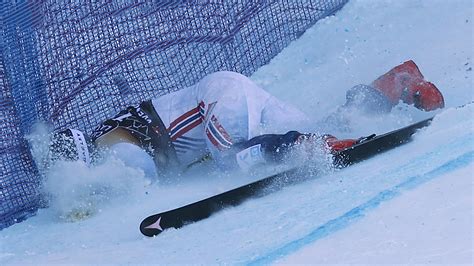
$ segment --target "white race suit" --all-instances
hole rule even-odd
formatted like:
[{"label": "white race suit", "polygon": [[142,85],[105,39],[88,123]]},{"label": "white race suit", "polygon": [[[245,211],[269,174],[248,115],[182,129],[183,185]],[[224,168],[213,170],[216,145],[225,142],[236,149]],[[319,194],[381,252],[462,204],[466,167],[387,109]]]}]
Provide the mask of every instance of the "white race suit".
[{"label": "white race suit", "polygon": [[245,141],[268,132],[269,128],[277,129],[281,132],[269,132],[273,133],[283,133],[289,130],[295,130],[297,126],[307,121],[306,115],[294,107],[279,100],[258,86],[247,77],[238,73],[226,71],[222,71],[207,75],[196,84],[152,100],[152,104],[166,127],[177,154],[180,165],[187,165],[201,158],[210,152],[213,159],[218,163],[223,151],[230,148],[232,144]]}]

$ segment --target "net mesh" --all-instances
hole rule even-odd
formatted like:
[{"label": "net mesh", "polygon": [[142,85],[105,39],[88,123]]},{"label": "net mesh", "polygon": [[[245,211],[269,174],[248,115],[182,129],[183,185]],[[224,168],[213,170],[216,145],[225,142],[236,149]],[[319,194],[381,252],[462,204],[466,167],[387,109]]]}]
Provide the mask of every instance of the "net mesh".
[{"label": "net mesh", "polygon": [[0,28],[2,36],[0,59],[0,119],[2,125],[0,139],[1,174],[0,183],[0,229],[33,214],[38,207],[41,197],[39,191],[41,179],[24,136],[30,132],[35,121],[45,121],[56,129],[71,127],[88,132],[100,122],[114,114],[127,105],[168,93],[193,84],[205,75],[220,70],[230,70],[249,75],[272,58],[318,20],[332,14],[341,8],[348,0],[279,1],[275,0],[209,0],[127,1],[40,0],[34,1],[7,1],[0,5]]}]

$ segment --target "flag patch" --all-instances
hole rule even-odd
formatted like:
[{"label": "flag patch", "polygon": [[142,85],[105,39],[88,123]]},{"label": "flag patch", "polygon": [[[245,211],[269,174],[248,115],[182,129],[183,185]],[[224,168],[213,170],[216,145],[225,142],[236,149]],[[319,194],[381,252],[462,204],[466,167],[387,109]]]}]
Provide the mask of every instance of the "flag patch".
[{"label": "flag patch", "polygon": [[204,107],[204,103],[201,101],[198,106],[190,110],[173,121],[167,129],[169,133],[171,141],[175,141],[176,140],[187,132],[199,125],[203,120]]},{"label": "flag patch", "polygon": [[227,132],[214,115],[213,114],[209,122],[206,127],[206,134],[209,139],[214,146],[215,146],[220,150],[228,149],[233,144],[231,138]]}]

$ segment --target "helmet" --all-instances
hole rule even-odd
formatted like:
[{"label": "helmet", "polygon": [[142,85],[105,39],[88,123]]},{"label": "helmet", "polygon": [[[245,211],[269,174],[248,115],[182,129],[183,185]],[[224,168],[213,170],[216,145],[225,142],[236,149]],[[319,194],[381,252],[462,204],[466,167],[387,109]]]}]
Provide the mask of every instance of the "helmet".
[{"label": "helmet", "polygon": [[72,161],[83,161],[89,166],[91,162],[91,147],[90,142],[86,136],[80,131],[76,129],[68,129],[70,128],[54,133],[51,140],[49,148],[49,157],[51,161],[63,160]]}]

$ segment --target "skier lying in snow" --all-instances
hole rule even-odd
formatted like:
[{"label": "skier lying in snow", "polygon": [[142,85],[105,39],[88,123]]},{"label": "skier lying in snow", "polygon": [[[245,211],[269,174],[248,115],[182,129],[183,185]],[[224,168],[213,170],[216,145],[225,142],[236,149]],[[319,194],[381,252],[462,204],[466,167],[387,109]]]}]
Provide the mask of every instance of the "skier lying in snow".
[{"label": "skier lying in snow", "polygon": [[[298,146],[324,142],[330,152],[336,152],[358,143],[357,139],[340,140],[330,135],[323,135],[290,131],[285,134],[262,134],[266,127],[284,123],[286,126],[305,122],[307,118],[302,112],[280,101],[259,87],[248,78],[240,74],[232,72],[217,72],[206,76],[193,86],[129,107],[101,124],[87,137],[79,130],[67,129],[54,134],[50,148],[52,159],[82,160],[90,165],[94,153],[101,148],[110,147],[117,143],[126,142],[137,145],[151,155],[160,174],[179,171],[210,155],[215,162],[226,169],[238,167],[247,169],[257,164],[282,162],[290,150]],[[342,108],[355,107],[368,111],[387,112],[401,100],[422,110],[429,111],[444,107],[444,101],[441,93],[432,83],[425,81],[414,61],[407,61],[381,76],[370,85],[358,85],[350,89],[346,95],[346,102]]]}]

